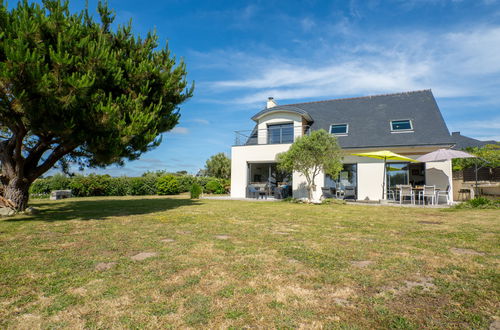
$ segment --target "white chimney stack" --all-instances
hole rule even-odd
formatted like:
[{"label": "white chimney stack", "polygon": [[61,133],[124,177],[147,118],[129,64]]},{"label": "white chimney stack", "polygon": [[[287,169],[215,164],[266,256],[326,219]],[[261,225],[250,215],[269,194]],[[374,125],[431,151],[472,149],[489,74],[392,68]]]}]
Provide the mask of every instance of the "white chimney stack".
[{"label": "white chimney stack", "polygon": [[267,101],[267,107],[268,109],[273,107],[277,106],[277,103],[275,102],[273,97],[269,97]]}]

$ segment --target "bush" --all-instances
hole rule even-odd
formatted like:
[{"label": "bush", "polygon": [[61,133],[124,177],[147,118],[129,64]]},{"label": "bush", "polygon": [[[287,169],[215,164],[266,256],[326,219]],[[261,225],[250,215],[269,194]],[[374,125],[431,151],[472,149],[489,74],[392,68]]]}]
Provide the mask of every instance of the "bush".
[{"label": "bush", "polygon": [[177,179],[179,184],[179,188],[180,192],[189,192],[192,186],[196,181],[196,177],[195,177],[191,175],[184,175],[177,177]]},{"label": "bush", "polygon": [[50,180],[45,178],[39,178],[34,181],[30,187],[30,194],[37,195],[41,195],[50,194],[51,188],[50,184]]},{"label": "bush", "polygon": [[198,199],[200,196],[202,192],[202,188],[199,184],[195,183],[193,184],[192,185],[190,191],[191,199]]},{"label": "bush", "polygon": [[167,175],[158,179],[157,184],[157,191],[159,195],[171,195],[178,194],[180,191],[179,185],[178,181],[176,177],[172,175]]},{"label": "bush", "polygon": [[206,184],[205,189],[207,192],[217,194],[224,194],[226,191],[224,187],[220,181],[218,180],[211,180]]},{"label": "bush", "polygon": [[111,191],[112,179],[109,175],[98,175],[92,174],[88,176],[76,176],[72,178],[69,187],[72,191],[72,195],[78,197],[101,196],[109,196]]},{"label": "bush", "polygon": [[[87,176],[79,175],[72,177],[68,177],[62,174],[57,174],[51,177],[36,179],[30,187],[30,193],[32,197],[49,195],[52,190],[64,190],[68,189],[72,190],[73,196],[79,197],[98,196],[122,196],[129,195],[133,196],[163,194],[176,194],[182,192],[189,192],[194,183],[199,185],[203,191],[208,192],[205,187],[210,182],[215,180],[220,184],[210,183],[210,192],[223,193],[229,188],[229,180],[223,180],[210,177],[204,177],[198,178],[191,175],[168,174],[161,177],[157,176],[162,172],[155,172],[153,173],[147,173],[140,177],[112,177],[108,175],[100,175],[92,174]],[[170,178],[174,178],[177,183],[177,189],[174,182],[172,188],[169,184],[168,192],[160,192],[158,188],[158,181],[162,178],[167,176]]]},{"label": "bush", "polygon": [[486,209],[499,209],[500,207],[500,199],[494,200],[494,201],[484,197],[477,197],[475,198],[459,204],[455,206],[455,208],[460,209],[469,209],[473,208]]}]

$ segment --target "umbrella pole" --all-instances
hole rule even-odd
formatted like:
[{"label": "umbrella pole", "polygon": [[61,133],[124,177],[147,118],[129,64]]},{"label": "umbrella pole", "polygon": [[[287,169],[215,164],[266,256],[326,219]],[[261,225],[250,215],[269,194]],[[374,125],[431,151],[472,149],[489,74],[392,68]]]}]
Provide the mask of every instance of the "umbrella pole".
[{"label": "umbrella pole", "polygon": [[385,200],[386,188],[385,190],[386,180],[386,157],[384,157],[384,166],[383,183],[382,200]]}]

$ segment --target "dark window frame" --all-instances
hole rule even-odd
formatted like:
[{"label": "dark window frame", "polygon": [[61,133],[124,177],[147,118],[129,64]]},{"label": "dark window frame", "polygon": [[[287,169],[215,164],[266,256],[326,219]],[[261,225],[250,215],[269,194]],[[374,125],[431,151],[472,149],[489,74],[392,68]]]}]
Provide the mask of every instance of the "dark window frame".
[{"label": "dark window frame", "polygon": [[[286,144],[293,143],[295,139],[295,131],[294,122],[282,122],[280,123],[273,123],[267,124],[267,144]],[[288,139],[284,140],[283,137],[283,129],[290,129],[291,131],[291,139]],[[273,130],[277,130],[278,128],[280,131],[280,136],[279,141],[275,141],[276,136],[272,134]],[[289,137],[290,134],[286,134],[285,137]]]}]

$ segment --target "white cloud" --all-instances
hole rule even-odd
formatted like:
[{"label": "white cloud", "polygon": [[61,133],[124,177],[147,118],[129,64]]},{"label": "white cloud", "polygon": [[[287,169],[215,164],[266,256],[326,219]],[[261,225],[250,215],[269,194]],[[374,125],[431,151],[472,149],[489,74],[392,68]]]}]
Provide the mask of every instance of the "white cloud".
[{"label": "white cloud", "polygon": [[208,120],[200,118],[196,118],[189,121],[205,125],[209,125],[211,123]]},{"label": "white cloud", "polygon": [[176,126],[178,127],[174,127],[170,132],[170,133],[175,134],[187,134],[189,133],[189,129],[185,127],[184,127]]},{"label": "white cloud", "polygon": [[[254,56],[238,53],[233,57],[229,51],[225,57],[228,71],[235,73],[235,78],[212,82],[205,87],[216,94],[231,91],[239,91],[239,96],[231,99],[227,98],[219,103],[253,104],[262,102],[269,96],[273,96],[278,100],[310,98],[329,98],[348,95],[360,95],[432,88],[436,95],[441,98],[474,97],[488,98],[494,102],[500,101],[498,90],[500,67],[500,26],[477,26],[466,31],[435,34],[421,32],[407,33],[397,32],[383,34],[383,39],[367,38],[351,45],[348,41],[311,52],[309,61],[293,58]],[[317,54],[321,54],[320,58],[313,58]]]}]

